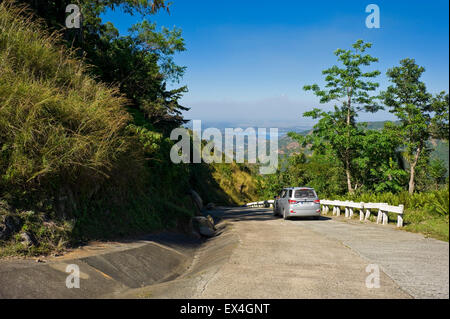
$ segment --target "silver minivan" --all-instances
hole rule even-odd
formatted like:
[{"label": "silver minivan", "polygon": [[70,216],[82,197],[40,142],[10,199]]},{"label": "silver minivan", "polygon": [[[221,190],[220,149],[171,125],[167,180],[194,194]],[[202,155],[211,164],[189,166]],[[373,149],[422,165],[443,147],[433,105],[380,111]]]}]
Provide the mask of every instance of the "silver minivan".
[{"label": "silver minivan", "polygon": [[273,211],[275,216],[281,216],[285,219],[298,216],[309,216],[319,220],[320,216],[320,201],[314,189],[307,187],[293,187],[289,188],[284,188],[274,200]]}]

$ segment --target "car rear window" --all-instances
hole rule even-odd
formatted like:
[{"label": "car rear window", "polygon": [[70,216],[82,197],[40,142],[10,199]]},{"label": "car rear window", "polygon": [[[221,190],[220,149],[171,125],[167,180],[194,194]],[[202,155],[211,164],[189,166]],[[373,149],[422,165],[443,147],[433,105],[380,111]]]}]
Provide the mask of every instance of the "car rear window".
[{"label": "car rear window", "polygon": [[294,196],[296,198],[315,198],[316,196],[314,190],[310,189],[300,189],[295,191]]}]

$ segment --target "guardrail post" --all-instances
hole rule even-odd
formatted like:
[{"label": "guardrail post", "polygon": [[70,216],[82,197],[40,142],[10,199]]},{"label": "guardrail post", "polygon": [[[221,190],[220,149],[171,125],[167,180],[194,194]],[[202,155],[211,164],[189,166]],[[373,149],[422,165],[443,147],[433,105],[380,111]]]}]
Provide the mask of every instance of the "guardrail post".
[{"label": "guardrail post", "polygon": [[345,217],[348,218],[349,218],[349,210],[346,206],[345,208]]},{"label": "guardrail post", "polygon": [[366,209],[365,220],[366,221],[370,219],[371,212],[370,209]]},{"label": "guardrail post", "polygon": [[338,205],[336,208],[336,216],[340,216],[340,208]]},{"label": "guardrail post", "polygon": [[383,211],[382,216],[382,223],[383,225],[387,225],[388,223],[388,213],[385,211]]},{"label": "guardrail post", "polygon": [[401,214],[400,212],[397,216],[397,227],[403,227],[403,217],[404,205],[399,205],[399,206],[401,209]]},{"label": "guardrail post", "polygon": [[350,208],[349,211],[350,216],[348,217],[352,218],[354,213],[353,208]]},{"label": "guardrail post", "polygon": [[382,212],[380,208],[378,211],[377,219],[376,223],[379,224],[382,220],[381,221],[382,217]]}]

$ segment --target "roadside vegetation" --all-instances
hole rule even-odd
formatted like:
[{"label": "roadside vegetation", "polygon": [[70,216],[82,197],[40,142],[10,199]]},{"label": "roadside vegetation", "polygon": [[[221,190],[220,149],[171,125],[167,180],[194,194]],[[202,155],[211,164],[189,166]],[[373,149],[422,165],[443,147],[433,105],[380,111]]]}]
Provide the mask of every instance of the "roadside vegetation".
[{"label": "roadside vegetation", "polygon": [[[197,210],[189,191],[196,190],[205,202],[230,205],[241,203],[248,198],[246,190],[235,192],[233,182],[234,178],[244,184],[243,174],[237,166],[229,173],[206,164],[192,165],[174,165],[168,157],[173,143],[168,136],[170,129],[185,123],[179,112],[185,108],[177,102],[185,88],[169,91],[165,89],[166,81],[181,76],[184,69],[173,64],[172,53],[183,49],[183,41],[179,30],[156,32],[154,26],[144,22],[136,26],[130,36],[119,37],[111,25],[101,25],[94,19],[94,28],[86,30],[84,41],[79,47],[68,47],[68,35],[56,30],[50,33],[58,24],[52,10],[46,11],[39,17],[31,10],[9,1],[0,3],[0,255],[36,255],[59,251],[92,240],[103,240],[167,229],[185,230]],[[131,9],[146,10],[150,13],[163,6],[162,2],[151,8],[124,1]],[[92,18],[109,5],[104,3],[92,12]],[[147,49],[153,38],[157,51]],[[98,73],[115,70],[117,74]],[[106,51],[93,49],[102,45]],[[112,67],[113,62],[117,64],[122,70]],[[82,50],[85,58],[79,57]]]}]

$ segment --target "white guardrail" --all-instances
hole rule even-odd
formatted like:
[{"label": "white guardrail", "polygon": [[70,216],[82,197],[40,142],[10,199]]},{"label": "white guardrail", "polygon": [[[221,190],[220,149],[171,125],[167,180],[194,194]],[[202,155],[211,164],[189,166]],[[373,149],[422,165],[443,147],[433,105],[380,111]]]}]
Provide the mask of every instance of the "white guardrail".
[{"label": "white guardrail", "polygon": [[[394,206],[384,203],[366,203],[362,202],[358,203],[349,201],[327,200],[320,200],[322,214],[328,214],[331,205],[333,208],[333,215],[340,216],[341,208],[342,206],[345,210],[345,218],[352,218],[354,214],[354,209],[359,210],[360,221],[369,220],[371,214],[371,210],[378,210],[376,224],[382,223],[385,226],[388,222],[388,213],[393,213],[397,214],[397,227],[403,227],[403,219],[404,205]],[[263,207],[268,205],[273,208],[274,200],[266,200],[268,201],[263,201],[248,203],[245,205],[248,207]]]},{"label": "white guardrail", "polygon": [[388,213],[393,213],[397,214],[397,227],[403,227],[403,219],[404,205],[394,206],[390,205],[386,203],[357,203],[349,201],[343,201],[321,200],[320,203],[322,207],[322,212],[326,214],[330,211],[330,206],[333,206],[333,215],[340,216],[340,208],[343,207],[345,208],[345,217],[352,218],[354,213],[354,209],[358,209],[360,216],[360,221],[367,220],[369,219],[371,214],[371,210],[378,210],[377,219],[377,224],[381,223],[385,226],[388,222]]},{"label": "white guardrail", "polygon": [[263,207],[267,204],[266,203],[270,206],[268,207],[273,207],[274,201],[275,200],[266,200],[268,201],[263,201],[247,203],[245,206],[250,207]]}]

